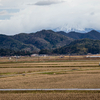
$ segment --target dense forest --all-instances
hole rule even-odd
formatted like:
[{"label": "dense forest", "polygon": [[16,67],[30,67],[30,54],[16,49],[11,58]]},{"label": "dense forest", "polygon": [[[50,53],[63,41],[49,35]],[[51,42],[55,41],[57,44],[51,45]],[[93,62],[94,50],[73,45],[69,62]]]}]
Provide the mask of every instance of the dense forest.
[{"label": "dense forest", "polygon": [[96,54],[100,53],[100,40],[85,39],[78,39],[80,40],[76,40],[70,43],[70,44],[57,49],[51,50],[42,50],[38,53],[43,54],[74,54],[81,55],[91,53],[92,54]]},{"label": "dense forest", "polygon": [[74,39],[72,39],[66,36],[64,36],[53,31],[49,30],[44,30],[34,33],[28,33],[30,34],[23,33],[17,34],[13,36],[9,36],[0,34],[0,48],[8,49],[17,50],[21,50],[34,51],[38,51],[42,49],[52,49],[60,47],[68,44],[72,42]]},{"label": "dense forest", "polygon": [[12,56],[16,55],[20,56],[21,55],[25,56],[26,55],[30,55],[34,53],[41,54],[49,54],[47,55],[56,54],[74,54],[81,55],[91,53],[92,54],[96,54],[100,53],[100,40],[85,39],[78,39],[80,40],[76,40],[72,42],[68,45],[55,49],[42,49],[39,51],[29,51],[25,50],[27,51],[23,50],[19,50],[5,49],[0,49],[0,56]]},{"label": "dense forest", "polygon": [[91,53],[91,54],[95,54],[100,53],[100,33],[94,30],[91,31],[87,33],[83,33],[71,32],[67,33],[60,31],[62,32],[55,32],[51,30],[43,30],[35,33],[23,33],[17,34],[13,36],[9,36],[0,34],[0,56],[4,56],[21,55],[30,55],[34,53],[41,54],[77,54],[79,55]]},{"label": "dense forest", "polygon": [[26,55],[30,56],[32,53],[33,52],[25,51],[17,51],[9,49],[0,49],[0,56],[26,56]]}]

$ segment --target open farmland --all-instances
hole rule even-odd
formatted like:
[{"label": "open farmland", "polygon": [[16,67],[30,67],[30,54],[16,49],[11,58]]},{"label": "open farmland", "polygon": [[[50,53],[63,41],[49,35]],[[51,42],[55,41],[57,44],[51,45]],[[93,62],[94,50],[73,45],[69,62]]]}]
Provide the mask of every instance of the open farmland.
[{"label": "open farmland", "polygon": [[86,93],[88,92],[84,93],[86,92],[81,93],[77,93],[71,92],[73,93],[67,92],[59,92],[55,93],[57,92],[47,93],[48,92],[44,93],[40,93],[36,92],[34,93],[4,93],[2,94],[1,92],[0,96],[1,100],[99,100],[100,98],[100,93]]},{"label": "open farmland", "polygon": [[[85,60],[85,56],[49,56],[45,57],[21,57],[18,59],[12,57],[10,60],[8,57],[0,58],[0,89],[62,89],[60,88],[64,89],[71,88],[71,89],[76,88],[84,88],[82,89],[89,88],[100,88],[100,68],[99,63],[100,59],[98,58],[86,58]],[[77,100],[77,98],[80,98],[82,100],[86,99],[93,100],[98,100],[100,96],[100,92],[99,91],[91,92],[71,91],[73,92],[67,91],[62,91],[56,92],[54,91],[50,92],[46,92],[40,91],[42,92],[38,92],[18,93],[8,93],[10,92],[4,93],[0,92],[0,99],[3,100],[7,100],[7,98],[15,100],[25,100],[26,97],[26,99],[35,100],[62,100],[60,99],[67,100],[65,99],[70,100]]]}]

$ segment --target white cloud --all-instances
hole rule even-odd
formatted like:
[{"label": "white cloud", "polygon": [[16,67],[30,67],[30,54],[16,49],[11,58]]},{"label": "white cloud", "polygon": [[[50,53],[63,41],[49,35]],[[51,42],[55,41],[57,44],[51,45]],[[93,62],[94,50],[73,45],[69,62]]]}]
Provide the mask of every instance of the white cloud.
[{"label": "white cloud", "polygon": [[11,12],[13,13],[6,11],[8,10],[4,10],[0,11],[0,16],[9,15],[14,15],[16,13]]},{"label": "white cloud", "polygon": [[[18,1],[13,0],[1,0],[0,3],[4,6],[0,8],[13,8],[14,5],[17,10],[17,8],[21,10],[20,11],[16,13],[15,12],[13,16],[11,16],[10,20],[1,20],[0,23],[0,29],[1,33],[12,34],[14,34],[22,32],[33,32],[38,31],[42,29],[55,29],[58,27],[61,29],[66,30],[72,28],[83,30],[85,28],[92,28],[100,30],[100,17],[99,19],[100,13],[100,0],[63,0],[66,2],[62,2],[62,0],[33,0],[16,0]],[[45,6],[36,6],[40,4],[39,3],[42,5],[47,5]],[[27,5],[29,4],[33,4],[31,6]],[[35,4],[38,3],[37,5]],[[9,1],[9,3],[7,2]],[[6,11],[5,13],[7,13]]]},{"label": "white cloud", "polygon": [[28,3],[34,3],[39,0],[0,0],[0,4],[3,6],[0,6],[0,9],[21,9],[25,8]]},{"label": "white cloud", "polygon": [[5,10],[4,10],[0,12],[0,15],[8,15],[8,12]]}]

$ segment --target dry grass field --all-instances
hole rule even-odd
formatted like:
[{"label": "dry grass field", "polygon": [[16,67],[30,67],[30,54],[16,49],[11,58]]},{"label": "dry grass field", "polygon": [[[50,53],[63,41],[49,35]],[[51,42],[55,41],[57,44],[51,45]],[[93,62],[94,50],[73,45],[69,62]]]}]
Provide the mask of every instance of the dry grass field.
[{"label": "dry grass field", "polygon": [[[71,56],[69,59],[69,56],[49,56],[45,57],[21,57],[21,58],[16,60],[16,58],[12,57],[12,59],[8,59],[8,57],[0,58],[0,89],[43,89],[62,88],[62,89],[69,88],[100,88],[100,68],[99,63],[100,59],[98,58],[86,58],[85,60],[85,56]],[[81,91],[75,92],[76,91],[70,92],[71,91],[64,92],[58,91],[60,92],[55,92],[51,91],[53,92],[45,92],[21,93],[8,93],[10,92],[4,93],[0,92],[0,100],[99,100],[100,98],[100,92],[82,92],[81,94]]]},{"label": "dry grass field", "polygon": [[61,92],[57,93],[53,92],[55,93],[2,93],[4,94],[0,93],[0,100],[99,100],[100,98],[100,93],[59,93]]}]

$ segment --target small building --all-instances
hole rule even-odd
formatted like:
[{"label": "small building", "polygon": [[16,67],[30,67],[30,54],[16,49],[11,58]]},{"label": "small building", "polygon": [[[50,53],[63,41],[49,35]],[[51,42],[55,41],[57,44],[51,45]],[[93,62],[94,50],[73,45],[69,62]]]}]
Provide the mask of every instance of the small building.
[{"label": "small building", "polygon": [[32,54],[31,57],[36,57],[40,55],[37,54]]}]

